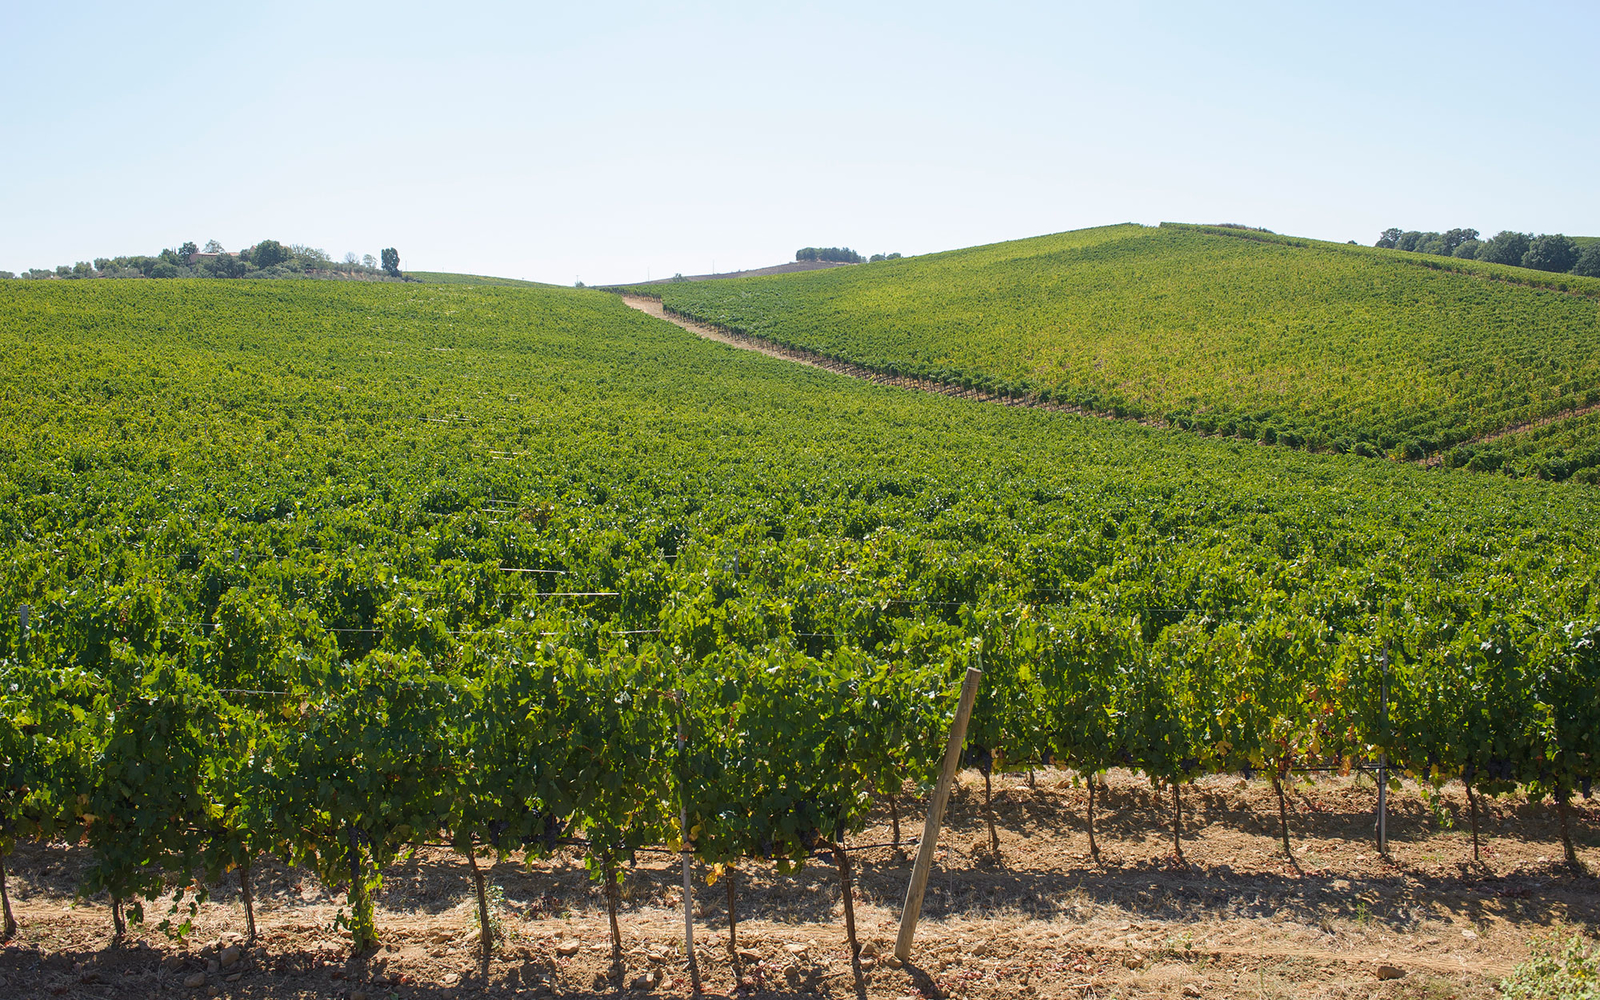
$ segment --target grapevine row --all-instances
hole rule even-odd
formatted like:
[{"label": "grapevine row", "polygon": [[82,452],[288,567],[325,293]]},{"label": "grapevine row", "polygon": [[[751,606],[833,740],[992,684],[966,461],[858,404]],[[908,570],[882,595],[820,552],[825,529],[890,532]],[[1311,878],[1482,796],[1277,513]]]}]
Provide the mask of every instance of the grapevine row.
[{"label": "grapevine row", "polygon": [[[790,871],[824,847],[839,867],[848,915],[850,871],[845,839],[861,830],[874,799],[930,777],[961,672],[981,660],[986,678],[968,735],[968,756],[987,776],[993,768],[1049,760],[1089,774],[1122,765],[1173,789],[1203,774],[1264,769],[1278,781],[1304,767],[1384,756],[1429,783],[1459,778],[1480,795],[1522,790],[1557,802],[1568,860],[1576,865],[1566,804],[1593,781],[1600,719],[1600,629],[1539,631],[1503,621],[1487,631],[1375,622],[1372,635],[1338,635],[1298,614],[1219,624],[1194,615],[1155,631],[1147,619],[1095,609],[1030,608],[960,608],[970,638],[934,637],[889,659],[843,643],[817,657],[776,639],[750,648],[728,644],[691,659],[659,641],[589,653],[525,627],[507,626],[492,648],[464,644],[448,652],[379,647],[355,662],[327,656],[282,633],[253,637],[272,656],[271,691],[239,687],[262,682],[260,662],[245,663],[230,632],[145,648],[114,640],[97,672],[38,660],[68,635],[36,631],[2,667],[3,851],[23,837],[83,841],[94,856],[83,891],[110,893],[117,936],[174,877],[213,879],[266,853],[305,867],[349,894],[348,924],[358,951],[377,941],[371,894],[382,872],[420,840],[442,840],[471,860],[482,905],[477,857],[542,856],[580,836],[591,873],[606,891],[615,961],[621,963],[617,886],[622,865],[645,846],[680,843],[679,808],[687,814],[688,849],[717,871],[762,859]],[[1372,697],[1387,682],[1387,706]]]}]

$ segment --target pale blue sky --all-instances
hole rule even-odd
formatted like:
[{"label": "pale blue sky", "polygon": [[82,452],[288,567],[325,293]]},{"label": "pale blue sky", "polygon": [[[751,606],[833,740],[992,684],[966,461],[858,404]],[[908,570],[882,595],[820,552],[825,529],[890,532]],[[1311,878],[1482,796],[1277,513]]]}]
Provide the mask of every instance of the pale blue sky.
[{"label": "pale blue sky", "polygon": [[231,249],[266,238],[364,254],[395,245],[405,267],[596,283],[779,263],[808,243],[915,254],[1119,221],[1239,222],[1307,236],[1370,243],[1386,225],[1438,230],[1458,225],[1600,235],[1600,4],[803,3],[511,4],[3,3],[0,12],[0,268],[19,270],[217,238]]}]

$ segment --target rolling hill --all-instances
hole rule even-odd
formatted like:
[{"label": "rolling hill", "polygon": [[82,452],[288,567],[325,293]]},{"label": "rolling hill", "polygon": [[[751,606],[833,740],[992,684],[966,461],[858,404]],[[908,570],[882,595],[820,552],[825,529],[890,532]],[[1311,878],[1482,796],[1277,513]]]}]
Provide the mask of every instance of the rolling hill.
[{"label": "rolling hill", "polygon": [[1165,224],[1112,226],[816,273],[651,287],[667,307],[689,317],[873,369],[1074,405],[1090,411],[1164,422],[1187,429],[1321,450],[1422,459],[1556,479],[1593,479],[1600,464],[1600,432],[1591,411],[1600,401],[1600,280],[1278,236],[1250,230]]},{"label": "rolling hill", "polygon": [[407,271],[405,277],[427,284],[439,284],[493,286],[560,287],[533,281],[471,274],[447,272]]},{"label": "rolling hill", "polygon": [[813,859],[817,845],[860,841],[873,800],[935,774],[957,687],[973,665],[983,677],[965,744],[977,767],[1134,768],[1173,791],[1205,774],[1315,774],[1379,755],[1414,774],[1557,802],[1568,861],[1581,863],[1568,805],[1595,777],[1600,714],[1600,495],[1588,489],[1277,448],[1135,424],[902,391],[699,339],[599,291],[496,285],[179,280],[0,282],[0,607],[33,609],[26,629],[0,629],[0,749],[12,784],[0,799],[0,849],[73,830],[81,896],[109,899],[119,935],[123,900],[151,899],[269,853],[298,859],[345,899],[354,947],[378,940],[369,880],[426,839],[466,854],[582,849],[591,878],[616,879],[630,850],[661,848],[694,823],[699,862]]}]

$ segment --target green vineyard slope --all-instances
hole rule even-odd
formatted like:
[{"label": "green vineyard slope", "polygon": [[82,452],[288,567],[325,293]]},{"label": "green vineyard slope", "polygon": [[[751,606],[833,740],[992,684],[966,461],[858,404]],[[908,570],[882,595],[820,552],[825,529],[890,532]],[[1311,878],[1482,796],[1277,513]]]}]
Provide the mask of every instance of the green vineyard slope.
[{"label": "green vineyard slope", "polygon": [[668,307],[686,316],[885,372],[1049,401],[1206,432],[1327,451],[1441,461],[1531,476],[1592,481],[1600,474],[1600,437],[1585,431],[1543,448],[1498,450],[1477,441],[1521,424],[1579,412],[1600,402],[1600,280],[1212,227],[1129,224],[803,274],[649,287]]},{"label": "green vineyard slope", "polygon": [[985,671],[966,750],[985,773],[1055,760],[1084,772],[1130,766],[1174,790],[1201,774],[1359,767],[1383,754],[1421,783],[1463,778],[1487,795],[1518,791],[1561,808],[1589,790],[1600,759],[1600,497],[1557,484],[1274,448],[1125,423],[904,392],[708,342],[595,291],[422,283],[111,281],[0,283],[0,807],[0,859],[21,838],[81,840],[89,856],[83,890],[109,892],[118,929],[174,884],[190,892],[266,853],[304,865],[347,896],[342,920],[358,949],[382,937],[371,903],[385,868],[423,842],[476,858],[575,849],[604,888],[617,952],[618,885],[637,851],[679,842],[722,870],[829,859],[849,900],[851,845],[875,799],[931,777],[964,671]]}]

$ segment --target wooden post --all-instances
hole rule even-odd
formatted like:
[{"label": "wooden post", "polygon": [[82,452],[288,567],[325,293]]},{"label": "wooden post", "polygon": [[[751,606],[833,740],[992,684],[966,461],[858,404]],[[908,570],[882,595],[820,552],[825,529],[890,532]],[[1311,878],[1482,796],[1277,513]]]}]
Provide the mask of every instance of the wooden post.
[{"label": "wooden post", "polygon": [[1386,809],[1388,770],[1386,747],[1389,736],[1387,694],[1387,687],[1389,668],[1389,652],[1387,639],[1385,640],[1381,660],[1380,700],[1381,726],[1383,744],[1380,748],[1377,829],[1377,844],[1379,855],[1388,856],[1387,836]]},{"label": "wooden post", "polygon": [[931,868],[943,814],[958,765],[968,723],[982,677],[982,671],[976,667],[969,667],[964,682],[957,711],[950,733],[942,771],[929,806],[924,831],[908,889],[895,950],[896,957],[903,962],[908,961],[927,881]]},{"label": "wooden post", "polygon": [[[696,996],[703,992],[694,945],[692,866],[693,851],[690,845],[689,830],[687,818],[687,792],[685,788],[680,807],[680,833],[682,840],[681,854],[685,936],[686,951],[692,991]],[[681,762],[686,749],[686,741],[681,720],[677,729],[677,748]],[[685,693],[680,691],[678,696],[680,714],[682,712]]]}]

